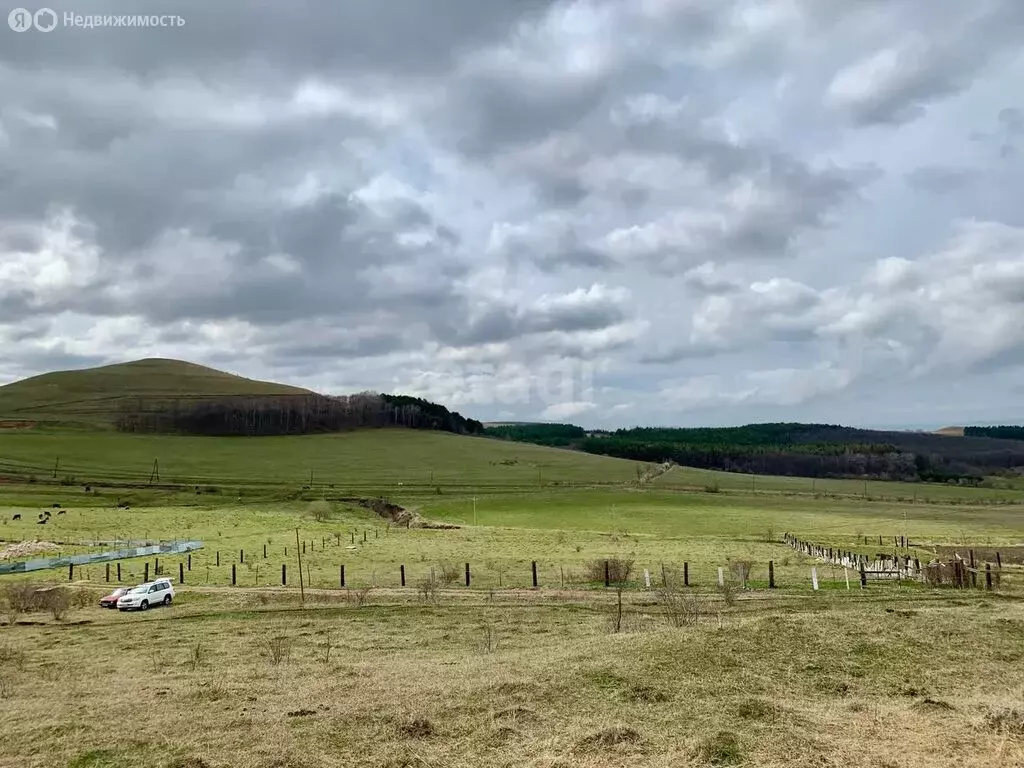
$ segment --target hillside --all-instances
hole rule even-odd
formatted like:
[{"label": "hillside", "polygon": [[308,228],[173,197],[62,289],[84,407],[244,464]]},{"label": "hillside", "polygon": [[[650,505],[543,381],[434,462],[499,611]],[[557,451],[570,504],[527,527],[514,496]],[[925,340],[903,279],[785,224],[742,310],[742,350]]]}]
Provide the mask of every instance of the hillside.
[{"label": "hillside", "polygon": [[233,396],[280,396],[313,394],[308,390],[281,384],[250,379],[185,361],[154,358],[87,369],[46,373],[0,387],[0,419],[12,421],[83,423],[94,425],[111,425],[128,399],[141,397],[163,401],[194,398]]},{"label": "hillside", "polygon": [[13,429],[36,426],[80,426],[134,433],[168,433],[215,436],[293,435],[392,426],[473,434],[482,432],[482,424],[432,402],[404,395],[366,392],[344,396],[328,396],[297,387],[250,379],[188,362],[163,359],[148,359],[88,369],[44,374],[0,387],[0,428]]}]

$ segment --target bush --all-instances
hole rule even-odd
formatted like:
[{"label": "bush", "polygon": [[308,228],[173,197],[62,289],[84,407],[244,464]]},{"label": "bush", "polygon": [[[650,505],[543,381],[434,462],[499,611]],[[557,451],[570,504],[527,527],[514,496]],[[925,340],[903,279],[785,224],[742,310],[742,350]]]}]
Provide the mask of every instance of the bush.
[{"label": "bush", "polygon": [[285,636],[276,636],[266,641],[263,650],[265,656],[273,666],[279,665],[283,662],[289,661],[292,647],[292,643],[291,639]]},{"label": "bush", "polygon": [[452,563],[439,563],[438,568],[440,575],[440,581],[447,586],[455,583],[459,581],[462,574],[460,567],[456,564]]},{"label": "bush", "polygon": [[8,619],[8,623],[13,624],[21,614],[29,613],[39,610],[40,599],[37,594],[39,590],[35,585],[28,582],[11,582],[3,585],[0,595],[0,603]]},{"label": "bush", "polygon": [[608,567],[608,579],[610,584],[623,584],[628,581],[634,562],[633,560],[626,560],[618,558],[592,560],[587,566],[587,580],[591,582],[605,582],[605,563]]},{"label": "bush", "polygon": [[332,510],[330,504],[324,500],[317,500],[310,503],[310,511],[315,521],[319,522],[323,522],[328,519]]},{"label": "bush", "polygon": [[676,628],[697,625],[700,613],[700,604],[695,592],[681,589],[677,586],[671,583],[659,591],[659,599],[664,608],[667,617],[672,626]]}]

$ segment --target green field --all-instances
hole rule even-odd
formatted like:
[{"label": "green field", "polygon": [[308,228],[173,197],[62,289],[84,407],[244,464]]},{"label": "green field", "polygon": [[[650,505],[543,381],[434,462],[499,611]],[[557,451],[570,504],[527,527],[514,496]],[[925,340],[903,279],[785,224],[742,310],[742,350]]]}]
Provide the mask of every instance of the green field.
[{"label": "green field", "polygon": [[[52,424],[0,431],[0,543],[52,541],[65,553],[110,548],[115,540],[197,539],[204,546],[192,554],[111,562],[109,579],[132,585],[159,571],[176,581],[176,605],[129,616],[94,606],[110,587],[106,563],[0,577],[0,765],[88,768],[507,766],[929,766],[941,758],[963,766],[1018,765],[1023,762],[1024,572],[1013,546],[1024,543],[1024,489],[748,476],[651,465],[534,445],[397,428],[292,437],[224,438],[121,434]],[[868,555],[896,552],[893,537],[908,536],[912,545],[898,553],[926,561],[949,550],[1007,553],[995,590],[935,588],[911,581],[869,583],[785,546],[783,534]],[[13,595],[25,584],[60,586],[78,607],[16,611]],[[380,496],[416,515],[409,528],[394,524],[365,506]],[[625,581],[604,586],[603,562],[632,564]],[[139,712],[161,711],[160,726]],[[771,561],[777,589],[767,588]],[[811,589],[812,566],[822,589]]]}]

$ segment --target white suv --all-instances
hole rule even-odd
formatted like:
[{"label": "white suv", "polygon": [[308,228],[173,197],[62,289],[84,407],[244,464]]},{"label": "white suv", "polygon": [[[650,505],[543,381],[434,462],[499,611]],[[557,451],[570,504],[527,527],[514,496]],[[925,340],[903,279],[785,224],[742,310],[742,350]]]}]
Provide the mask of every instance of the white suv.
[{"label": "white suv", "polygon": [[142,584],[133,588],[118,599],[117,608],[122,611],[137,609],[144,611],[155,605],[170,605],[174,596],[174,591],[171,580],[162,578],[155,581]]}]

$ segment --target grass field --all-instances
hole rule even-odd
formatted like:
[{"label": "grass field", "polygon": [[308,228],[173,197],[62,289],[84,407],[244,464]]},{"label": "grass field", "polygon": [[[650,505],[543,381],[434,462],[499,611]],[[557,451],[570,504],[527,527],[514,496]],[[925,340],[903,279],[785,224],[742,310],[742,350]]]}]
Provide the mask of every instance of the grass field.
[{"label": "grass field", "polygon": [[[900,766],[1013,766],[1024,762],[1024,569],[1007,561],[996,591],[934,589],[910,582],[846,587],[845,573],[783,546],[782,533],[867,554],[893,551],[892,536],[910,536],[912,557],[972,548],[986,555],[1024,543],[1024,492],[1011,489],[802,480],[709,473],[678,467],[643,481],[644,464],[530,445],[418,431],[386,430],[287,438],[196,438],[37,429],[0,432],[0,540],[52,540],[68,551],[115,539],[200,539],[205,545],[191,556],[160,557],[161,570],[177,582],[179,562],[185,575],[175,606],[132,616],[92,607],[108,587],[103,563],[74,569],[70,588],[90,593],[90,604],[60,617],[25,613],[0,629],[0,766],[99,768],[270,768],[442,766]],[[396,527],[355,501],[378,494],[450,529]],[[621,597],[602,583],[600,563],[617,558],[635,564]],[[0,584],[69,584],[66,569],[0,577]],[[122,561],[123,582],[139,582],[152,558]],[[37,513],[59,503],[65,512],[38,526]],[[751,564],[746,590],[734,576],[741,563]],[[767,590],[767,561],[773,561],[778,589]],[[822,590],[811,590],[810,567],[816,566]],[[532,563],[537,562],[539,589],[532,589]],[[720,566],[730,587],[716,588]],[[466,562],[471,564],[471,589],[463,581]],[[156,459],[161,481],[148,483]]]}]

